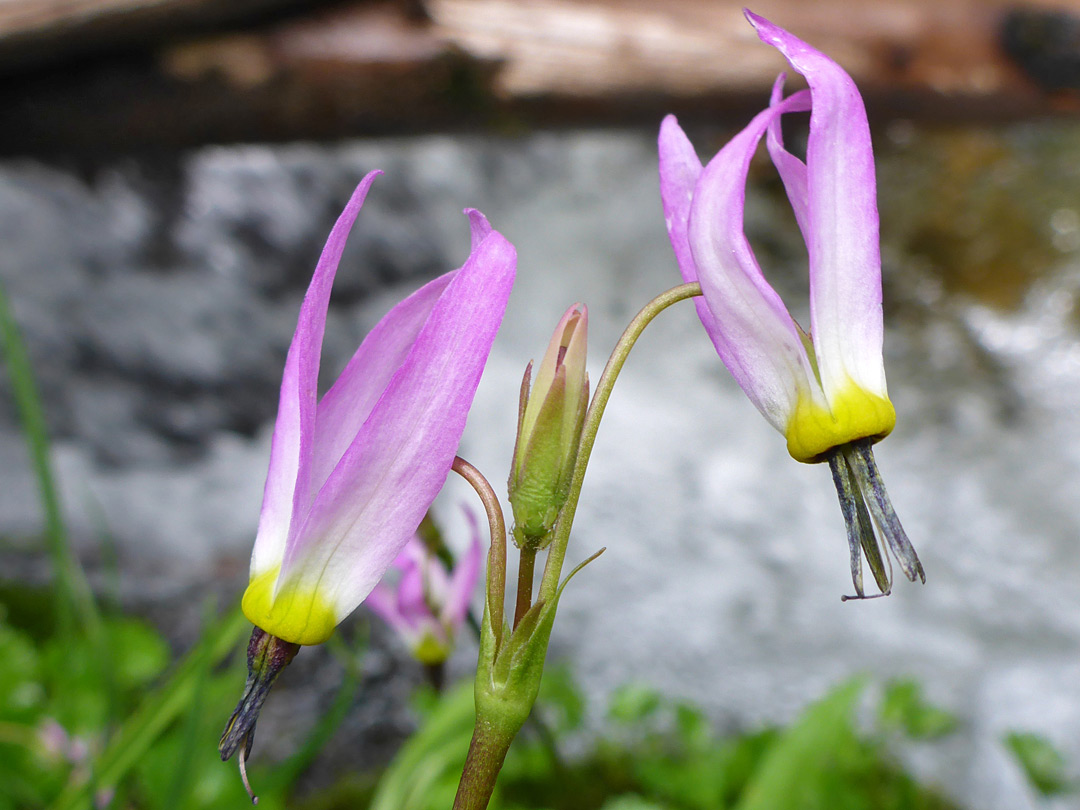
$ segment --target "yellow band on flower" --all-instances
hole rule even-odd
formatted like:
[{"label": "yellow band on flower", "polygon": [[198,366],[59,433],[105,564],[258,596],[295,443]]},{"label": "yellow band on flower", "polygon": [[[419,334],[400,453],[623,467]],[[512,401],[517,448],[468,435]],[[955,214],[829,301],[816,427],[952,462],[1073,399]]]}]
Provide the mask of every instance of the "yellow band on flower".
[{"label": "yellow band on flower", "polygon": [[820,462],[829,450],[856,440],[869,438],[876,441],[888,435],[896,424],[895,410],[889,400],[869,392],[852,383],[833,398],[832,410],[820,406],[810,396],[800,395],[796,409],[787,426],[786,435],[789,454],[799,462],[810,463]]},{"label": "yellow band on flower", "polygon": [[337,623],[337,617],[331,606],[313,590],[287,583],[274,598],[274,590],[280,568],[275,567],[251,580],[242,600],[242,611],[252,623],[268,633],[285,641],[303,645],[312,645],[322,643],[330,637]]},{"label": "yellow band on flower", "polygon": [[425,634],[412,650],[413,654],[420,663],[426,665],[436,665],[445,662],[448,658],[451,652],[450,646],[429,633]]}]

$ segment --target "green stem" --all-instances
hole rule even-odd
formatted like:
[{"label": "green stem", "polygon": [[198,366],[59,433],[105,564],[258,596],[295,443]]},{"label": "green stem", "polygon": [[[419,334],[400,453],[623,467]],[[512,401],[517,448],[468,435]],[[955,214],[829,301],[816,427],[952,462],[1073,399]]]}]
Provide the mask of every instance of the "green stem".
[{"label": "green stem", "polygon": [[487,585],[486,595],[491,624],[498,643],[501,639],[504,616],[506,558],[506,534],[505,521],[499,500],[492,486],[477,468],[458,456],[453,462],[452,469],[461,476],[474,488],[481,500],[488,518],[491,541],[488,558]]},{"label": "green stem", "polygon": [[526,544],[520,551],[517,591],[513,627],[516,628],[531,606],[532,602],[533,584],[537,548]]},{"label": "green stem", "polygon": [[588,463],[602,417],[616,380],[631,350],[645,328],[659,313],[676,303],[702,294],[700,284],[693,282],[675,287],[659,295],[643,307],[624,331],[612,352],[598,383],[584,423],[568,497],[556,525],[537,600],[547,602],[556,596],[569,538]]},{"label": "green stem", "polygon": [[[669,290],[649,302],[630,323],[617,343],[601,376],[585,419],[568,496],[554,531],[537,603],[552,604],[556,597],[568,540],[586,469],[603,413],[615,382],[631,349],[646,326],[662,311],[676,302],[702,294],[700,284],[690,283]],[[529,696],[507,694],[482,701],[480,686],[483,674],[478,668],[477,721],[452,810],[486,810],[509,746],[531,710],[536,691]],[[469,475],[480,475],[473,469],[457,458],[454,469],[469,478],[489,509],[493,538],[489,565],[487,610],[495,649],[484,651],[485,639],[481,639],[481,661],[495,666],[502,629],[503,601],[505,594],[505,526],[498,510],[498,532],[492,510],[499,507],[493,492],[487,496]],[[519,586],[515,625],[529,608],[536,551],[530,555],[523,551],[519,575]],[[539,649],[540,667],[545,650]],[[513,688],[520,692],[524,685],[518,684]],[[542,643],[546,648],[547,635],[545,631]]]},{"label": "green stem", "polygon": [[505,733],[493,725],[478,717],[458,789],[453,806],[453,810],[485,810],[488,806],[499,773],[506,755],[515,735]]}]

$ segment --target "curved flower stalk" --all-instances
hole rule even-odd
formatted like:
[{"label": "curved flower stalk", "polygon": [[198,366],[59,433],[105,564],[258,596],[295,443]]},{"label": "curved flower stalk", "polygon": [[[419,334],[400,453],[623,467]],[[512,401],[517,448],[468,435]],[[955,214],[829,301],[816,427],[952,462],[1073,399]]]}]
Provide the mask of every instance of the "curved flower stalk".
[{"label": "curved flower stalk", "polygon": [[[874,533],[875,522],[909,579],[924,578],[922,567],[892,509],[874,461],[871,446],[889,434],[895,423],[895,411],[888,397],[882,360],[881,278],[875,176],[869,129],[862,100],[851,78],[827,56],[749,10],[745,14],[763,41],[779,49],[810,86],[784,99],[782,74],[775,84],[770,103],[704,167],[672,115],[663,120],[659,141],[661,192],[669,233],[684,280],[700,282],[704,297],[696,301],[698,313],[723,362],[759,411],[786,439],[790,455],[803,463],[829,461],[848,528],[853,579],[858,597],[863,596],[860,548],[866,556],[882,593],[892,588]],[[802,331],[763,275],[743,230],[746,174],[762,136],[781,177],[809,252],[811,332]],[[811,111],[806,163],[785,149],[780,127],[782,114]]]},{"label": "curved flower stalk", "polygon": [[223,736],[219,750],[226,759],[243,743],[248,750],[257,713],[274,678],[302,645],[321,643],[367,596],[411,538],[450,472],[478,382],[504,313],[516,270],[516,251],[477,210],[467,210],[472,236],[471,253],[463,266],[432,281],[394,307],[370,332],[322,400],[317,397],[320,354],[332,284],[348,235],[377,172],[372,172],[360,183],[331,232],[303,302],[285,366],[263,503],[242,610],[256,627],[249,648],[249,677],[245,693]]},{"label": "curved flower stalk", "polygon": [[405,642],[413,656],[422,664],[436,666],[446,661],[452,651],[456,635],[466,618],[470,601],[479,579],[482,556],[482,546],[475,520],[471,519],[473,534],[469,547],[450,572],[419,536],[413,535],[391,566],[399,575],[395,586],[385,580],[377,584],[364,603],[393,629]]}]

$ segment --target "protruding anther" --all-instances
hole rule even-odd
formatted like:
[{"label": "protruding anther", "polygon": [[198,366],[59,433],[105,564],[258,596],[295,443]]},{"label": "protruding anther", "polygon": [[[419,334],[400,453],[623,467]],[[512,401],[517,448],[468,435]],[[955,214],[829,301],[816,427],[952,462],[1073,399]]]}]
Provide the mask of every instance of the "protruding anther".
[{"label": "protruding anther", "polygon": [[841,595],[841,602],[854,601],[862,601],[884,597],[891,595],[891,589],[886,591],[875,594]]},{"label": "protruding anther", "polygon": [[243,694],[236,708],[228,721],[219,743],[219,750],[222,760],[226,761],[239,750],[240,771],[246,788],[254,804],[257,800],[248,783],[246,772],[246,759],[250,754],[259,713],[271,687],[280,673],[300,649],[300,645],[282,640],[256,627],[253,631],[248,648],[248,675]]},{"label": "protruding anther", "polygon": [[250,747],[247,737],[244,742],[240,747],[238,757],[239,769],[243,784],[250,798],[253,805],[258,805],[258,796],[254,794],[248,778],[246,763],[247,752]]},{"label": "protruding anther", "polygon": [[[896,557],[906,577],[913,581],[917,578],[925,582],[923,568],[894,511],[875,462],[870,440],[860,440],[831,449],[827,456],[847,529],[852,579],[856,592],[854,596],[842,596],[842,601],[869,599],[891,594],[893,579],[892,558]],[[881,594],[866,595],[863,588],[862,562],[865,557]]]}]

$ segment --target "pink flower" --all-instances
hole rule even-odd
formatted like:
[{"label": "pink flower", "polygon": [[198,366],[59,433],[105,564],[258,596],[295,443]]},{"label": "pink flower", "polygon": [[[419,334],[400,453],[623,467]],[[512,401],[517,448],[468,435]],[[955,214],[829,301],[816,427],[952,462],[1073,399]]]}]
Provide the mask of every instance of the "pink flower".
[{"label": "pink flower", "polygon": [[394,307],[370,332],[329,391],[320,400],[317,395],[320,354],[331,288],[345,242],[377,171],[363,179],[331,232],[303,303],[285,366],[264,497],[243,610],[253,624],[280,640],[296,644],[319,644],[367,596],[413,536],[426,511],[442,487],[453,463],[473,397],[502,317],[516,272],[516,251],[477,210],[466,211],[472,230],[472,251],[463,266],[432,281]]},{"label": "pink flower", "polygon": [[415,658],[424,664],[432,665],[441,663],[449,657],[457,633],[466,618],[470,601],[480,576],[482,555],[482,545],[477,527],[473,522],[473,536],[469,548],[449,573],[441,561],[417,535],[412,537],[392,565],[398,575],[396,585],[381,581],[367,597],[364,603],[401,636]]},{"label": "pink flower", "polygon": [[[909,579],[923,576],[922,567],[888,500],[870,446],[891,433],[896,413],[888,397],[882,358],[883,329],[880,255],[874,160],[865,108],[854,82],[834,60],[760,16],[744,12],[764,42],[777,48],[810,87],[783,98],[783,74],[775,83],[769,105],[703,167],[689,141],[672,115],[663,120],[659,139],[661,195],[669,234],[683,279],[700,282],[703,297],[696,300],[697,312],[722,361],[759,411],[786,438],[788,451],[799,462],[829,461],[847,524],[853,578],[858,596],[863,596],[860,549],[865,553],[883,593],[892,587],[875,540],[875,522]],[[784,185],[809,253],[810,331],[803,331],[763,274],[744,232],[745,189],[750,164],[762,137]],[[783,114],[810,110],[810,126],[805,163],[785,148],[779,123]]]}]

